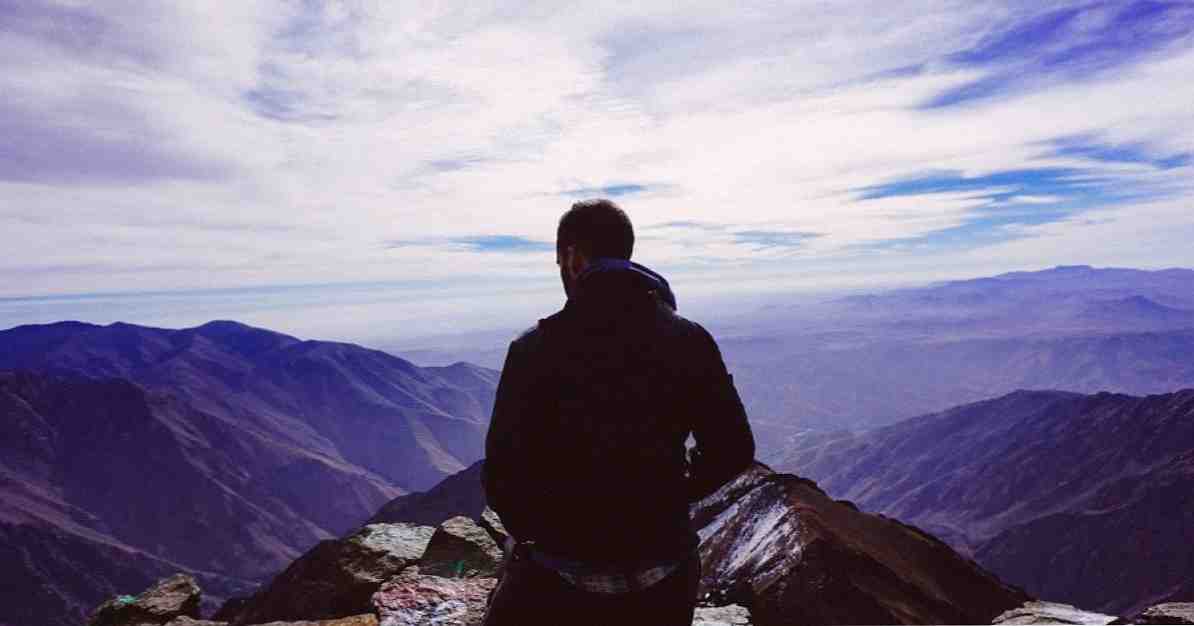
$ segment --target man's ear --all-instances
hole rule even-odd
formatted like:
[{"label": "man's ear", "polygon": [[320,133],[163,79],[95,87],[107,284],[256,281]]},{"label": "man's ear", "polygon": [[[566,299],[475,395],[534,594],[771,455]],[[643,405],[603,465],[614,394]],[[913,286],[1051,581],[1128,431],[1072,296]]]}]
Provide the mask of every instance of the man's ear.
[{"label": "man's ear", "polygon": [[569,245],[565,252],[564,262],[568,271],[570,278],[575,279],[588,266],[588,260],[585,254],[574,245]]}]

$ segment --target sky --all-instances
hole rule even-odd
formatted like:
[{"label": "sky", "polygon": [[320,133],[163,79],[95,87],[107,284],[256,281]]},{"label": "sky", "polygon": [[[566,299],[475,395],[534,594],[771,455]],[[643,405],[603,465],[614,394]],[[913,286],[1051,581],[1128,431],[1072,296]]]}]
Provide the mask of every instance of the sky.
[{"label": "sky", "polygon": [[670,277],[680,302],[708,315],[761,293],[887,286],[1079,263],[1147,268],[1194,265],[1194,3],[1149,1],[1099,2],[488,3],[283,1],[94,3],[0,0],[0,326],[68,319],[181,326],[230,317],[309,336],[359,339],[532,323],[563,303],[553,251],[556,220],[576,200],[603,196],[619,202],[636,225],[635,259]]}]

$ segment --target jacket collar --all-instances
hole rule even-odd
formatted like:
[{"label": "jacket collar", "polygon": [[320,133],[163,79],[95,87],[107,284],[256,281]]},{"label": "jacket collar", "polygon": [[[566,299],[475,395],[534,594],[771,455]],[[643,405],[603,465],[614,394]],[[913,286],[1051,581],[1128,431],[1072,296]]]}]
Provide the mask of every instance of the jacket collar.
[{"label": "jacket collar", "polygon": [[577,278],[575,299],[583,301],[595,300],[602,301],[617,300],[623,298],[627,293],[653,291],[674,311],[677,307],[675,297],[666,279],[659,274],[640,264],[617,258],[600,257],[593,260]]}]

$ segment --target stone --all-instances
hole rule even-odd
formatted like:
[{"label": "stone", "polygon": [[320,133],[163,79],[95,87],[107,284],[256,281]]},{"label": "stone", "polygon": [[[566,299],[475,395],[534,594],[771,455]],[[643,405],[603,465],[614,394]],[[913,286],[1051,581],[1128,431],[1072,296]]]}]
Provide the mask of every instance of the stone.
[{"label": "stone", "polygon": [[1117,617],[1082,610],[1070,605],[1050,602],[1030,601],[1014,609],[1009,610],[999,615],[993,620],[991,624],[1109,624],[1115,621]]},{"label": "stone", "polygon": [[436,530],[431,527],[399,523],[395,524],[370,524],[343,539],[322,541],[298,559],[251,598],[231,601],[216,614],[216,619],[225,619],[237,625],[261,624],[273,621],[330,619],[362,614],[371,610],[370,598],[384,582],[404,569],[418,562]]},{"label": "stone", "polygon": [[420,571],[424,574],[448,578],[471,577],[495,577],[499,570],[503,557],[502,551],[486,530],[468,517],[458,516],[446,521],[435,531],[419,564]]},{"label": "stone", "polygon": [[273,622],[254,626],[378,626],[378,621],[376,616],[372,614],[362,614],[353,616],[329,620],[309,621]]},{"label": "stone", "polygon": [[716,607],[696,607],[692,626],[752,626],[750,613],[746,608],[738,605],[728,605]]},{"label": "stone", "polygon": [[374,595],[372,601],[380,620],[380,626],[422,626],[432,624],[439,626],[474,626],[480,624],[483,618],[489,594],[496,586],[497,580],[493,578],[477,577],[467,578],[447,578],[419,573],[420,567],[411,567],[386,583]]},{"label": "stone", "polygon": [[1150,607],[1127,622],[1134,624],[1194,624],[1194,602],[1189,603],[1179,602],[1169,602]]},{"label": "stone", "polygon": [[201,591],[195,580],[189,575],[180,573],[161,580],[137,596],[122,595],[108,600],[95,609],[88,620],[88,626],[123,626],[165,624],[181,617],[199,618]]},{"label": "stone", "polygon": [[488,532],[493,540],[504,550],[507,543],[511,538],[509,533],[505,528],[500,518],[497,513],[487,506],[484,510],[477,523]]}]

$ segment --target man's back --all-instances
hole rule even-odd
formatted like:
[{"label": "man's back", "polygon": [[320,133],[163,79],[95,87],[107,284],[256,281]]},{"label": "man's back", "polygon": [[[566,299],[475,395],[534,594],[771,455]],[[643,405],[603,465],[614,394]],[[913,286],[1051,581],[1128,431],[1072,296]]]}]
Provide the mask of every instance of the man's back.
[{"label": "man's back", "polygon": [[[595,273],[585,279],[578,294],[561,310],[510,344],[487,443],[485,482],[490,502],[517,539],[534,541],[545,551],[594,564],[624,565],[679,557],[694,546],[697,538],[689,523],[688,504],[745,468],[753,458],[754,446],[745,413],[713,339],[701,326],[677,315],[649,290],[653,286],[633,271]],[[688,478],[685,442],[690,432],[696,434],[701,459]]]}]

